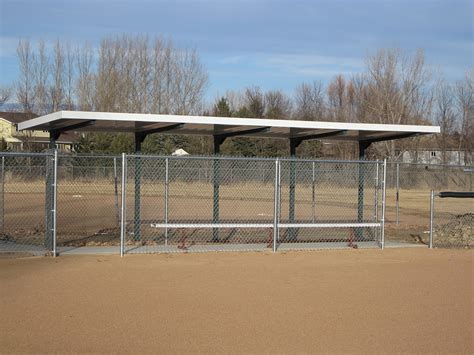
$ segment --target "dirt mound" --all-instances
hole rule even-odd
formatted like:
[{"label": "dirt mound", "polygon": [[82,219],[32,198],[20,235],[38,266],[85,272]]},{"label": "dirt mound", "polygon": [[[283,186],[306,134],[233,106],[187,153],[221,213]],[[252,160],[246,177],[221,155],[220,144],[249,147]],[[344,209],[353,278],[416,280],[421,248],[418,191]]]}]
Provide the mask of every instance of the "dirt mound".
[{"label": "dirt mound", "polygon": [[472,248],[474,244],[473,228],[474,222],[474,213],[465,213],[467,214],[456,215],[454,219],[445,224],[436,226],[434,238],[434,242],[435,246],[439,247],[462,248]]}]

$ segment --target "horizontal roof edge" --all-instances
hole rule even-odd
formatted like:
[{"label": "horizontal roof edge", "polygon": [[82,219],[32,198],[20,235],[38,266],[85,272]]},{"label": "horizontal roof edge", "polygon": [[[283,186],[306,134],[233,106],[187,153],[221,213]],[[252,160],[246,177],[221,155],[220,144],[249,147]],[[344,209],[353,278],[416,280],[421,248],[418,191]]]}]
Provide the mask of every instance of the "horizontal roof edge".
[{"label": "horizontal roof edge", "polygon": [[[53,124],[56,122],[67,120],[95,120],[99,122],[104,122],[111,121],[123,123],[178,123],[200,125],[208,125],[252,127],[259,127],[266,126],[274,128],[290,128],[306,130],[345,130],[365,132],[364,131],[383,133],[396,132],[412,132],[421,134],[440,133],[440,126],[407,125],[364,123],[314,121],[285,120],[273,119],[198,116],[171,115],[134,113],[71,111],[59,111],[50,114],[19,123],[17,128],[20,130],[31,129],[54,130]],[[94,126],[79,129],[78,131],[95,131]],[[202,134],[202,132],[196,132],[196,134]],[[131,130],[124,130],[125,133]]]}]

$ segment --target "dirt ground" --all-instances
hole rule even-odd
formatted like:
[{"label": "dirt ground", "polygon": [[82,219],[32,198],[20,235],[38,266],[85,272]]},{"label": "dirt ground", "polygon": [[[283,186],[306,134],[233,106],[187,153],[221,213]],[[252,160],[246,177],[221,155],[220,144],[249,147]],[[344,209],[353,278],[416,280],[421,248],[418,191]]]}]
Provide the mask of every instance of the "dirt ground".
[{"label": "dirt ground", "polygon": [[391,250],[361,250],[276,253],[216,253],[173,255],[85,256],[66,256],[55,258],[0,259],[0,352],[63,352],[232,353],[304,353],[327,352],[376,353],[474,353],[473,250],[433,250],[416,248]]}]

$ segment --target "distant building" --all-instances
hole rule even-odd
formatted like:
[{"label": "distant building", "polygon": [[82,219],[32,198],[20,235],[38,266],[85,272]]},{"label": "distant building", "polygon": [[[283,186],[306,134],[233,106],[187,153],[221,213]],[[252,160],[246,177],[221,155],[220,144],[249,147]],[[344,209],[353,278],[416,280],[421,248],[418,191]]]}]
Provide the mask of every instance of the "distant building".
[{"label": "distant building", "polygon": [[465,150],[449,149],[451,148],[446,149],[444,159],[442,150],[438,148],[423,148],[416,150],[409,150],[402,153],[400,160],[405,163],[439,164],[458,165],[473,165],[473,152]]},{"label": "distant building", "polygon": [[[10,112],[0,112],[0,132],[1,138],[5,143],[8,150],[17,152],[26,151],[41,151],[49,148],[49,133],[44,131],[26,131],[18,132],[16,126],[19,123],[39,116],[32,113]],[[60,137],[56,145],[57,149],[68,152],[74,150],[74,145],[77,141],[77,138],[75,134],[70,132],[64,132]]]}]

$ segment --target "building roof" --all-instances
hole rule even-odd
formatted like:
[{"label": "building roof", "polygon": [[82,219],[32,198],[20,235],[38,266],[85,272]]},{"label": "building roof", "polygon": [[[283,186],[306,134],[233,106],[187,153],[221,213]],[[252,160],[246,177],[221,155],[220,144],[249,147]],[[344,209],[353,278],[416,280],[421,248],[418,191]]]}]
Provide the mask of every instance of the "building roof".
[{"label": "building roof", "polygon": [[348,140],[355,141],[369,141],[373,142],[408,137],[413,135],[439,133],[441,128],[437,126],[403,125],[335,122],[287,120],[267,119],[218,117],[150,114],[90,112],[78,111],[60,111],[18,123],[18,130],[30,129],[54,132],[73,131],[122,132],[145,134],[157,133],[220,136],[248,136],[268,138]]},{"label": "building roof", "polygon": [[16,124],[38,117],[38,115],[33,113],[13,112],[1,112],[0,110],[0,118],[2,118],[12,123],[12,124]]}]

